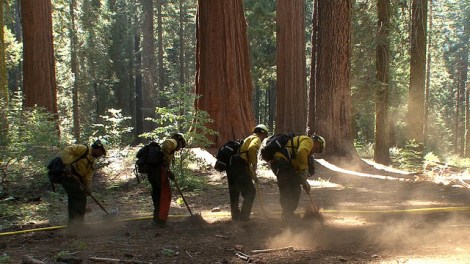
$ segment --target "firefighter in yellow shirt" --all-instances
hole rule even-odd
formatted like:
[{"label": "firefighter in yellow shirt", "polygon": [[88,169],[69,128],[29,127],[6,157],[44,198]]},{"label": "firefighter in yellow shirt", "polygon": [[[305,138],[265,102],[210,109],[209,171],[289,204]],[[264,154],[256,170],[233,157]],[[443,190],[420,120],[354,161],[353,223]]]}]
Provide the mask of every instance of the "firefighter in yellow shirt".
[{"label": "firefighter in yellow shirt", "polygon": [[270,162],[271,168],[277,178],[280,195],[280,202],[282,209],[281,219],[286,220],[292,219],[295,215],[294,212],[298,206],[302,186],[306,193],[310,193],[310,186],[307,180],[309,175],[308,168],[308,162],[311,155],[322,152],[325,146],[325,142],[324,138],[315,134],[311,137],[303,135],[296,136],[286,144],[286,148],[290,155],[291,159],[290,161],[285,155],[280,152],[276,152],[274,155],[274,159]]},{"label": "firefighter in yellow shirt", "polygon": [[148,174],[148,179],[152,187],[151,194],[154,208],[153,217],[153,225],[160,227],[165,227],[168,218],[171,201],[171,195],[170,180],[173,176],[173,175],[170,169],[174,159],[174,153],[180,150],[186,146],[186,141],[181,133],[175,133],[161,143],[161,150],[163,153],[164,162],[157,167],[150,170]]},{"label": "firefighter in yellow shirt", "polygon": [[[226,170],[228,182],[231,210],[231,216],[233,221],[249,221],[252,207],[256,194],[256,190],[253,181],[258,182],[258,179],[256,173],[258,154],[262,141],[268,136],[268,130],[265,125],[259,124],[253,130],[253,134],[244,139],[242,146],[240,148],[239,155],[233,156],[230,165]],[[239,200],[240,194],[243,198],[243,202],[240,211],[239,204]]]},{"label": "firefighter in yellow shirt", "polygon": [[58,154],[65,166],[65,177],[63,178],[61,183],[68,197],[68,216],[69,226],[71,226],[83,224],[87,201],[87,195],[91,193],[91,186],[93,174],[96,167],[95,159],[106,155],[106,151],[108,143],[105,139],[97,139],[89,148],[87,145],[79,144],[68,146]]}]

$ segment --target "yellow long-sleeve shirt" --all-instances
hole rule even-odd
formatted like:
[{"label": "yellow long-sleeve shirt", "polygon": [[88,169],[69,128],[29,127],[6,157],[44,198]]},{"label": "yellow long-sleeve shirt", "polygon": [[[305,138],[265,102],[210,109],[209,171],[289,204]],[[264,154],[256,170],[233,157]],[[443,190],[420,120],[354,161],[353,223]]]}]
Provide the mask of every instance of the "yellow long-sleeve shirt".
[{"label": "yellow long-sleeve shirt", "polygon": [[174,153],[176,150],[178,146],[178,142],[174,139],[173,138],[169,138],[165,140],[164,140],[161,146],[162,151],[164,154],[165,165],[169,168],[173,161],[174,157]]},{"label": "yellow long-sleeve shirt", "polygon": [[[92,179],[95,166],[95,160],[92,154],[91,147],[87,147],[86,145],[76,144],[78,145],[72,145],[65,148],[58,154],[61,159],[66,166],[72,166],[72,172],[75,174],[71,175],[78,180],[87,187],[91,186]],[[78,159],[82,156],[87,151],[86,157],[75,162]]]},{"label": "yellow long-sleeve shirt", "polygon": [[240,156],[247,162],[248,166],[254,170],[257,168],[258,154],[258,152],[261,146],[261,139],[256,134],[252,134],[245,139],[242,146],[240,148]]}]

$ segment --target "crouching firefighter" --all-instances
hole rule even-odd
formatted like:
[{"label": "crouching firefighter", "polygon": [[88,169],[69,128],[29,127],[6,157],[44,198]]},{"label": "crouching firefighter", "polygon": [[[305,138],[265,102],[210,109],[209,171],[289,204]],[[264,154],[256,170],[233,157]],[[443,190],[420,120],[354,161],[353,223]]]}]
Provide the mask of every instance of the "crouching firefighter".
[{"label": "crouching firefighter", "polygon": [[315,153],[321,153],[325,146],[325,140],[320,136],[315,134],[310,137],[305,135],[295,136],[285,145],[291,159],[289,160],[282,152],[277,152],[274,154],[274,158],[270,163],[271,168],[277,178],[280,195],[280,203],[282,210],[281,219],[288,220],[295,217],[294,211],[297,209],[301,192],[301,185],[305,192],[309,195],[311,188],[307,180],[309,173],[309,158]]},{"label": "crouching firefighter", "polygon": [[[265,125],[259,124],[253,130],[253,134],[244,139],[243,143],[240,148],[238,155],[232,156],[230,164],[226,171],[228,181],[231,211],[231,216],[233,221],[249,221],[249,219],[256,194],[256,190],[253,181],[258,184],[258,180],[256,172],[258,156],[258,152],[262,142],[268,135],[268,130]],[[243,202],[240,211],[239,204],[239,200],[240,194],[243,198]]]},{"label": "crouching firefighter", "polygon": [[181,133],[175,133],[161,143],[161,150],[163,153],[163,162],[154,168],[150,168],[148,174],[148,179],[151,185],[151,195],[154,207],[153,216],[153,225],[161,227],[165,226],[168,219],[169,212],[171,201],[171,196],[170,179],[173,179],[173,174],[170,169],[171,166],[174,160],[174,153],[179,150],[180,150],[186,146],[186,141]]},{"label": "crouching firefighter", "polygon": [[84,216],[86,211],[87,201],[87,195],[91,194],[91,188],[93,173],[96,167],[95,161],[96,159],[106,155],[108,143],[105,139],[97,139],[91,146],[91,148],[86,145],[80,144],[72,145],[65,148],[58,154],[65,166],[64,171],[65,177],[62,178],[61,183],[68,197],[68,219],[69,227],[79,226],[84,223]]}]

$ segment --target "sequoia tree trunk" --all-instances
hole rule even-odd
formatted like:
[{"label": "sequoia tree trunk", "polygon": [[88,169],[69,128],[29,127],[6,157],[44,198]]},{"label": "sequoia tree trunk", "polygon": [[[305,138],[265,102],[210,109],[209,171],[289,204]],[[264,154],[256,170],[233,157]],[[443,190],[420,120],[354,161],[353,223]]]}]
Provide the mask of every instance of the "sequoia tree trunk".
[{"label": "sequoia tree trunk", "polygon": [[378,86],[376,92],[376,96],[375,109],[376,113],[375,124],[375,139],[374,160],[379,163],[388,165],[390,163],[389,146],[389,84],[390,42],[389,38],[390,22],[390,0],[378,0],[377,6],[378,10],[376,60],[376,66]]},{"label": "sequoia tree trunk", "polygon": [[305,0],[278,0],[276,9],[277,27],[277,84],[276,99],[277,103],[276,112],[276,133],[287,132],[293,132],[297,134],[305,134],[307,125],[307,97],[305,47]]},{"label": "sequoia tree trunk", "polygon": [[155,87],[155,51],[154,28],[154,5],[153,0],[141,0],[143,12],[142,39],[142,75],[142,114],[143,132],[149,132],[155,128],[155,124],[150,121],[146,120],[146,118],[155,118],[155,112],[157,96],[157,91]]},{"label": "sequoia tree trunk", "polygon": [[411,48],[410,57],[410,83],[408,103],[408,119],[407,123],[408,127],[408,139],[416,141],[422,151],[424,139],[424,112],[425,96],[426,50],[427,9],[427,0],[413,0],[412,7],[412,20],[410,41]]},{"label": "sequoia tree trunk", "polygon": [[315,73],[316,80],[315,101],[315,131],[326,139],[326,146],[325,153],[339,156],[356,157],[357,153],[354,148],[351,130],[351,100],[350,77],[350,61],[351,51],[350,47],[351,29],[351,5],[350,0],[339,0],[335,1],[325,0],[318,0],[318,22],[317,55],[312,55],[312,60],[317,59],[311,63],[316,64]]},{"label": "sequoia tree trunk", "polygon": [[196,101],[196,109],[207,111],[213,122],[205,125],[220,134],[209,138],[217,147],[231,139],[243,138],[248,135],[255,124],[254,114],[252,107],[252,93],[253,89],[250,71],[247,34],[242,0],[198,0],[197,22],[196,69],[196,93],[200,96]]},{"label": "sequoia tree trunk", "polygon": [[24,103],[25,107],[33,107],[36,105],[44,108],[51,113],[57,114],[57,102],[55,72],[54,49],[53,45],[52,24],[52,9],[50,0],[37,0],[33,1],[21,1],[21,9],[24,41],[23,42],[24,81],[23,86],[25,100]]}]

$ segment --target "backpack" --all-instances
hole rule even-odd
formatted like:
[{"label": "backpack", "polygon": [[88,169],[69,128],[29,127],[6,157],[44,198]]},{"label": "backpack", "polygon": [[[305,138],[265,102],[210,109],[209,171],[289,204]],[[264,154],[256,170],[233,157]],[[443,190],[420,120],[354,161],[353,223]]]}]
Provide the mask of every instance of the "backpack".
[{"label": "backpack", "polygon": [[143,146],[137,153],[136,156],[137,159],[135,165],[135,170],[136,176],[139,182],[140,182],[138,175],[138,173],[145,174],[149,173],[153,169],[163,164],[164,160],[164,155],[159,144],[155,141],[150,141],[147,145]]},{"label": "backpack", "polygon": [[[47,166],[48,172],[48,177],[51,184],[52,189],[55,193],[55,188],[54,184],[61,184],[64,176],[65,170],[65,165],[60,157],[56,157],[50,161]],[[72,162],[71,164],[73,164],[84,158],[86,158],[89,149],[87,145],[85,145],[87,148],[85,152],[77,159]]]},{"label": "backpack", "polygon": [[230,140],[220,147],[218,151],[216,156],[216,160],[217,160],[214,166],[214,169],[220,172],[227,170],[230,165],[231,160],[232,156],[239,154],[240,147],[243,145],[243,140]]},{"label": "backpack", "polygon": [[292,141],[292,145],[293,147],[293,139],[295,135],[292,133],[285,133],[281,134],[276,134],[271,136],[267,139],[266,144],[262,147],[260,151],[262,159],[268,162],[274,159],[274,155],[276,152],[280,152],[290,160],[294,158],[295,158],[295,152],[293,152],[291,156],[290,152],[287,150],[286,146],[289,140],[291,140]]}]

